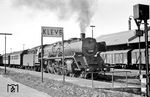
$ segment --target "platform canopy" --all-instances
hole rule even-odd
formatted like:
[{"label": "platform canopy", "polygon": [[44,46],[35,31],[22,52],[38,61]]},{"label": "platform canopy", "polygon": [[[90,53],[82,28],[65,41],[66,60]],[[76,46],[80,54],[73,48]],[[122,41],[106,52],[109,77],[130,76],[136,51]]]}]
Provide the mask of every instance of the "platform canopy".
[{"label": "platform canopy", "polygon": [[[112,45],[126,44],[131,43],[138,43],[139,42],[139,38],[138,37],[132,40],[133,41],[128,41],[128,39],[134,36],[135,36],[135,30],[130,30],[128,31],[124,31],[116,33],[105,35],[100,36],[96,38],[97,42],[100,42],[105,41],[107,46]],[[145,42],[145,37],[144,34],[141,38],[141,42]],[[150,30],[148,33],[149,35],[148,39],[150,42]]]}]

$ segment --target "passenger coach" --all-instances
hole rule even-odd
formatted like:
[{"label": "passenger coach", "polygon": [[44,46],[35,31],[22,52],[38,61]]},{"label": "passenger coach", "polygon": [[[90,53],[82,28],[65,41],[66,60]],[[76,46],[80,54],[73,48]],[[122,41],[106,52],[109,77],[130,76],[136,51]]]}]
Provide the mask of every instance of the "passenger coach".
[{"label": "passenger coach", "polygon": [[18,52],[14,52],[9,54],[10,56],[10,67],[21,67],[23,63],[23,54],[26,52],[24,51],[16,51]]},{"label": "passenger coach", "polygon": [[2,55],[2,59],[3,65],[6,64],[6,65],[10,65],[10,54],[8,53],[5,55],[6,54]]}]

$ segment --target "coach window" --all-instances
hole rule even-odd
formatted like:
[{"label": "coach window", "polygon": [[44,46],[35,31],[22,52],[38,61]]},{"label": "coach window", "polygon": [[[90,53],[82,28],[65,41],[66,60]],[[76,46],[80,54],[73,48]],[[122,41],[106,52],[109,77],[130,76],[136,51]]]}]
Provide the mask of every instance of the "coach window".
[{"label": "coach window", "polygon": [[16,55],[16,61],[18,59],[18,55]]},{"label": "coach window", "polygon": [[136,57],[136,53],[134,51],[132,54],[132,59],[135,59]]}]

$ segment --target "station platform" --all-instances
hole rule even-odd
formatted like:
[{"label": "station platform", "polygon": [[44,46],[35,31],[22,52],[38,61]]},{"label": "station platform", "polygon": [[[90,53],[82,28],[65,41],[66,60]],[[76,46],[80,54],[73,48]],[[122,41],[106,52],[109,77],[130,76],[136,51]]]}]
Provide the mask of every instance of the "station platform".
[{"label": "station platform", "polygon": [[26,86],[22,84],[18,83],[14,81],[9,78],[3,77],[4,76],[0,75],[0,97],[52,97],[47,94],[36,90],[32,88]]}]

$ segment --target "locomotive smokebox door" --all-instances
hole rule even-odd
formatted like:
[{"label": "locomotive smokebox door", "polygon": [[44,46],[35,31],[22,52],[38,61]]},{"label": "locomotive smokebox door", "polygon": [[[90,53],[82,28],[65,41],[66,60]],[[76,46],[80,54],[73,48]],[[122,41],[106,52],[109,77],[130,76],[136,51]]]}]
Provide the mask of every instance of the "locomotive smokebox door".
[{"label": "locomotive smokebox door", "polygon": [[149,19],[150,18],[149,13],[150,9],[149,11],[149,6],[148,5],[138,4],[136,5],[134,5],[133,8],[134,19],[145,20]]}]

